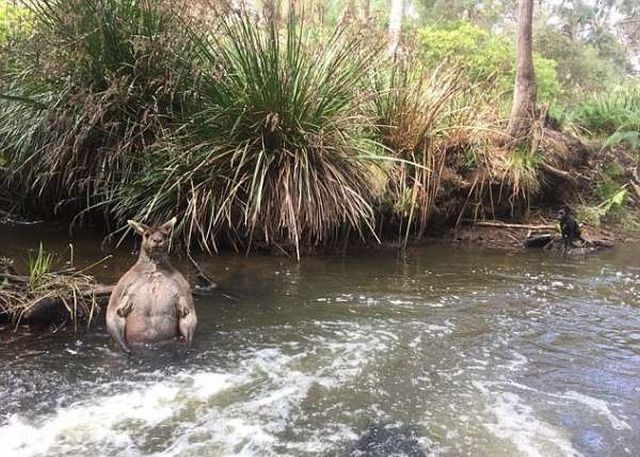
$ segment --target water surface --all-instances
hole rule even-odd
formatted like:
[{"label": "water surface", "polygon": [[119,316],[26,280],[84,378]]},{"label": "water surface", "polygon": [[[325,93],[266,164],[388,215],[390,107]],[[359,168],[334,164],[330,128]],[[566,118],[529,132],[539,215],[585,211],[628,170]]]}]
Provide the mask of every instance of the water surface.
[{"label": "water surface", "polygon": [[[0,359],[0,444],[4,456],[351,456],[360,436],[373,426],[395,427],[410,436],[416,450],[430,456],[598,456],[640,456],[640,246],[627,246],[594,257],[573,259],[532,252],[504,252],[464,247],[429,246],[400,257],[395,251],[356,253],[343,257],[304,258],[300,264],[286,258],[221,256],[203,260],[203,265],[219,281],[224,293],[196,300],[200,323],[191,353],[170,350],[128,358],[110,349],[103,322],[86,332],[32,336],[3,332]],[[64,254],[67,242],[59,233],[35,230],[3,231],[4,244],[0,254],[22,258],[44,237],[45,245]],[[86,265],[104,256],[94,235],[75,239],[75,260]],[[106,281],[118,276],[136,259],[125,249],[97,271]],[[176,262],[186,272],[189,266]]]}]

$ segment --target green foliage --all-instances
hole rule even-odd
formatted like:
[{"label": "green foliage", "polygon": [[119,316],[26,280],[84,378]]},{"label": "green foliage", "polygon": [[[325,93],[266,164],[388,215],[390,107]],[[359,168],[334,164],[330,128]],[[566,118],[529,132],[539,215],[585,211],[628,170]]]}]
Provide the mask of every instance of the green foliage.
[{"label": "green foliage", "polygon": [[375,139],[385,147],[391,159],[385,191],[385,201],[390,203],[391,213],[401,220],[401,234],[406,242],[412,229],[416,231],[417,239],[423,234],[429,221],[440,185],[440,174],[445,160],[446,144],[457,131],[455,122],[459,117],[461,109],[455,103],[455,99],[462,94],[462,85],[460,72],[440,69],[431,72],[417,61],[397,61],[386,71],[380,71],[375,74],[373,108],[376,120]]},{"label": "green foliage", "polygon": [[640,124],[636,122],[635,125],[630,124],[621,126],[619,130],[613,134],[604,142],[604,146],[609,146],[617,144],[624,144],[632,151],[637,153],[640,152],[640,127],[638,127]]},{"label": "green foliage", "polygon": [[70,211],[105,202],[120,183],[129,181],[145,164],[144,153],[149,146],[161,140],[169,124],[181,111],[191,87],[190,53],[181,34],[177,33],[178,20],[173,11],[157,0],[31,0],[28,5],[38,21],[40,42],[49,45],[39,62],[14,80],[8,94],[0,102],[0,150],[7,158],[8,186],[19,189],[34,203],[48,209],[66,202]]},{"label": "green foliage", "polygon": [[626,213],[625,206],[627,202],[628,190],[623,186],[618,188],[610,197],[604,200],[600,204],[592,205],[580,205],[577,209],[577,215],[579,219],[592,226],[597,227],[608,218],[615,215],[619,219],[626,220]]},{"label": "green foliage", "polygon": [[601,136],[609,136],[616,135],[609,141],[613,144],[616,140],[629,139],[633,140],[634,135],[624,132],[634,132],[640,130],[640,88],[636,87],[629,88],[619,88],[606,93],[597,95],[579,104],[573,113],[572,119],[575,124],[594,135]]},{"label": "green foliage", "polygon": [[472,20],[474,24],[480,26],[485,29],[489,29],[493,26],[501,21],[506,15],[513,14],[516,3],[511,1],[491,0],[488,2],[480,2],[476,0],[419,0],[411,5],[417,5],[423,20],[430,24],[435,23],[457,21],[467,18]]},{"label": "green foliage", "polygon": [[[613,111],[616,113],[615,118],[619,123],[616,130],[605,140],[604,147],[619,144],[626,146],[631,152],[635,153],[636,163],[640,162],[640,85],[623,92],[616,101],[617,105]],[[613,122],[610,122],[613,128]]]},{"label": "green foliage", "polygon": [[0,91],[11,73],[17,68],[29,60],[29,58],[24,51],[24,45],[31,36],[33,16],[28,9],[11,4],[7,2],[0,2]]},{"label": "green foliage", "polygon": [[0,4],[0,46],[6,45],[9,41],[21,38],[27,35],[31,32],[31,25],[30,23],[31,15],[28,9],[4,2]]},{"label": "green foliage", "polygon": [[625,170],[615,161],[608,164],[604,170],[600,174],[600,178],[596,184],[594,191],[594,196],[601,201],[608,201],[616,194],[617,194],[621,186],[621,181],[623,178]]},{"label": "green foliage", "polygon": [[538,173],[538,169],[542,159],[539,153],[528,148],[521,147],[509,154],[505,162],[503,169],[504,176],[503,180],[503,184],[507,184],[511,191],[511,201],[514,202],[519,198],[526,202],[536,193],[539,191],[541,184]]},{"label": "green foliage", "polygon": [[[512,154],[486,153],[486,146],[502,142],[500,109],[506,104],[514,84],[514,39],[507,33],[493,34],[467,22],[432,25],[420,29],[418,55],[392,62],[381,59],[370,35],[322,26],[305,28],[299,17],[291,16],[288,24],[262,23],[236,13],[207,17],[209,28],[193,26],[189,13],[164,0],[28,0],[32,29],[23,58],[11,60],[11,70],[0,83],[0,179],[5,189],[12,189],[43,212],[101,216],[111,221],[179,217],[178,233],[186,243],[215,251],[222,242],[237,249],[260,245],[299,249],[329,243],[355,232],[362,233],[374,227],[374,211],[381,195],[406,240],[410,233],[423,236],[436,200],[445,159],[453,159],[478,196],[499,178],[509,190],[508,201],[525,200],[539,189],[540,154],[520,149]],[[540,101],[552,101],[562,93],[556,60],[534,55]],[[632,117],[619,117],[601,133],[619,135],[621,141],[636,141]],[[552,106],[553,116],[562,122],[575,118]],[[456,3],[465,12],[476,7],[465,0]],[[326,16],[328,22],[348,22],[345,18]],[[583,79],[597,78],[585,70]]]},{"label": "green foliage", "polygon": [[598,1],[584,0],[571,0],[573,1],[550,2],[547,19],[552,19],[558,31],[567,37],[575,44],[585,44],[596,50],[598,60],[605,60],[620,73],[624,71],[627,60],[624,47],[619,37],[625,36],[629,43],[633,34],[633,29],[637,29],[638,25],[633,19],[640,11],[636,0],[602,0]]},{"label": "green foliage", "polygon": [[29,287],[31,291],[35,291],[39,289],[42,284],[44,278],[50,273],[53,262],[53,254],[45,251],[41,242],[39,248],[35,256],[29,254],[28,265]]},{"label": "green foliage", "polygon": [[600,225],[605,219],[614,217],[620,220],[626,219],[628,196],[626,170],[619,164],[615,160],[607,165],[605,169],[600,172],[593,191],[592,201],[596,203],[581,205],[578,209],[578,214],[583,220],[591,225],[596,226]]},{"label": "green foliage", "polygon": [[556,69],[558,77],[567,96],[574,97],[581,96],[585,93],[601,92],[609,88],[613,84],[618,84],[622,79],[624,68],[617,65],[609,58],[602,56],[593,45],[572,39],[565,34],[550,27],[541,24],[534,30],[534,46],[544,57],[555,61],[557,65]]},{"label": "green foliage", "polygon": [[[434,66],[444,61],[463,69],[472,82],[480,82],[503,94],[510,94],[513,89],[515,77],[515,51],[513,38],[504,34],[500,35],[492,34],[468,22],[458,22],[452,24],[428,26],[421,29],[418,33],[424,57],[427,62]],[[534,57],[534,63],[538,88],[539,101],[550,101],[560,93],[561,87],[557,79],[555,61],[543,57],[536,53]]]}]

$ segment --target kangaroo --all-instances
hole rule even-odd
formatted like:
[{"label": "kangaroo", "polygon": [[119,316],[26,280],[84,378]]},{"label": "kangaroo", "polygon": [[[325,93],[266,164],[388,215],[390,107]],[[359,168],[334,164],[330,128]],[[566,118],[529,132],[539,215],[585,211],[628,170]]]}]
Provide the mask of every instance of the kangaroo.
[{"label": "kangaroo", "polygon": [[143,237],[138,260],[118,281],[110,297],[106,315],[107,328],[111,336],[126,353],[131,353],[130,343],[156,343],[178,338],[182,339],[188,348],[191,345],[197,322],[197,318],[190,287],[185,277],[169,263],[168,254],[171,233],[176,221],[176,217],[157,227],[150,227],[144,224],[129,220],[128,224]]}]

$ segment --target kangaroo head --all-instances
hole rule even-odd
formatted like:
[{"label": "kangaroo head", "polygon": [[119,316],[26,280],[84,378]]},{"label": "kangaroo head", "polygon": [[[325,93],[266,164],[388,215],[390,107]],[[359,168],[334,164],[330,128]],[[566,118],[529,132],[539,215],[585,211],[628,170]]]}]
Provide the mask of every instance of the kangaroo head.
[{"label": "kangaroo head", "polygon": [[150,259],[163,257],[167,254],[169,249],[172,230],[177,220],[175,216],[172,219],[159,226],[151,227],[145,224],[130,220],[127,221],[129,225],[139,234],[142,236],[141,253],[144,252]]}]

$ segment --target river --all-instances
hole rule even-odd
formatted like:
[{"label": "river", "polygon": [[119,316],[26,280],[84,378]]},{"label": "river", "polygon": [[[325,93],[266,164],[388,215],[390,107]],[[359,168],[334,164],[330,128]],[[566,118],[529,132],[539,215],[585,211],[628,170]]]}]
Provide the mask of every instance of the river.
[{"label": "river", "polygon": [[[396,455],[495,457],[640,456],[640,245],[627,246],[587,258],[569,258],[538,252],[506,252],[487,249],[433,245],[398,256],[396,251],[361,252],[342,257],[311,257],[298,262],[282,257],[221,255],[201,261],[221,285],[221,293],[196,299],[199,325],[192,350],[187,354],[172,349],[129,357],[109,349],[103,318],[88,331],[65,331],[52,335],[2,332],[0,384],[0,454],[4,457],[48,456],[316,456],[395,455],[388,450],[363,450],[361,437],[377,427],[395,435]],[[1,254],[22,258],[44,238],[45,246],[65,256],[66,240],[57,232],[3,229]],[[86,235],[75,240],[75,257],[78,264],[89,264],[102,257],[96,236]],[[111,281],[136,259],[125,248],[98,269],[97,275]],[[175,262],[184,272],[188,265]]]}]

